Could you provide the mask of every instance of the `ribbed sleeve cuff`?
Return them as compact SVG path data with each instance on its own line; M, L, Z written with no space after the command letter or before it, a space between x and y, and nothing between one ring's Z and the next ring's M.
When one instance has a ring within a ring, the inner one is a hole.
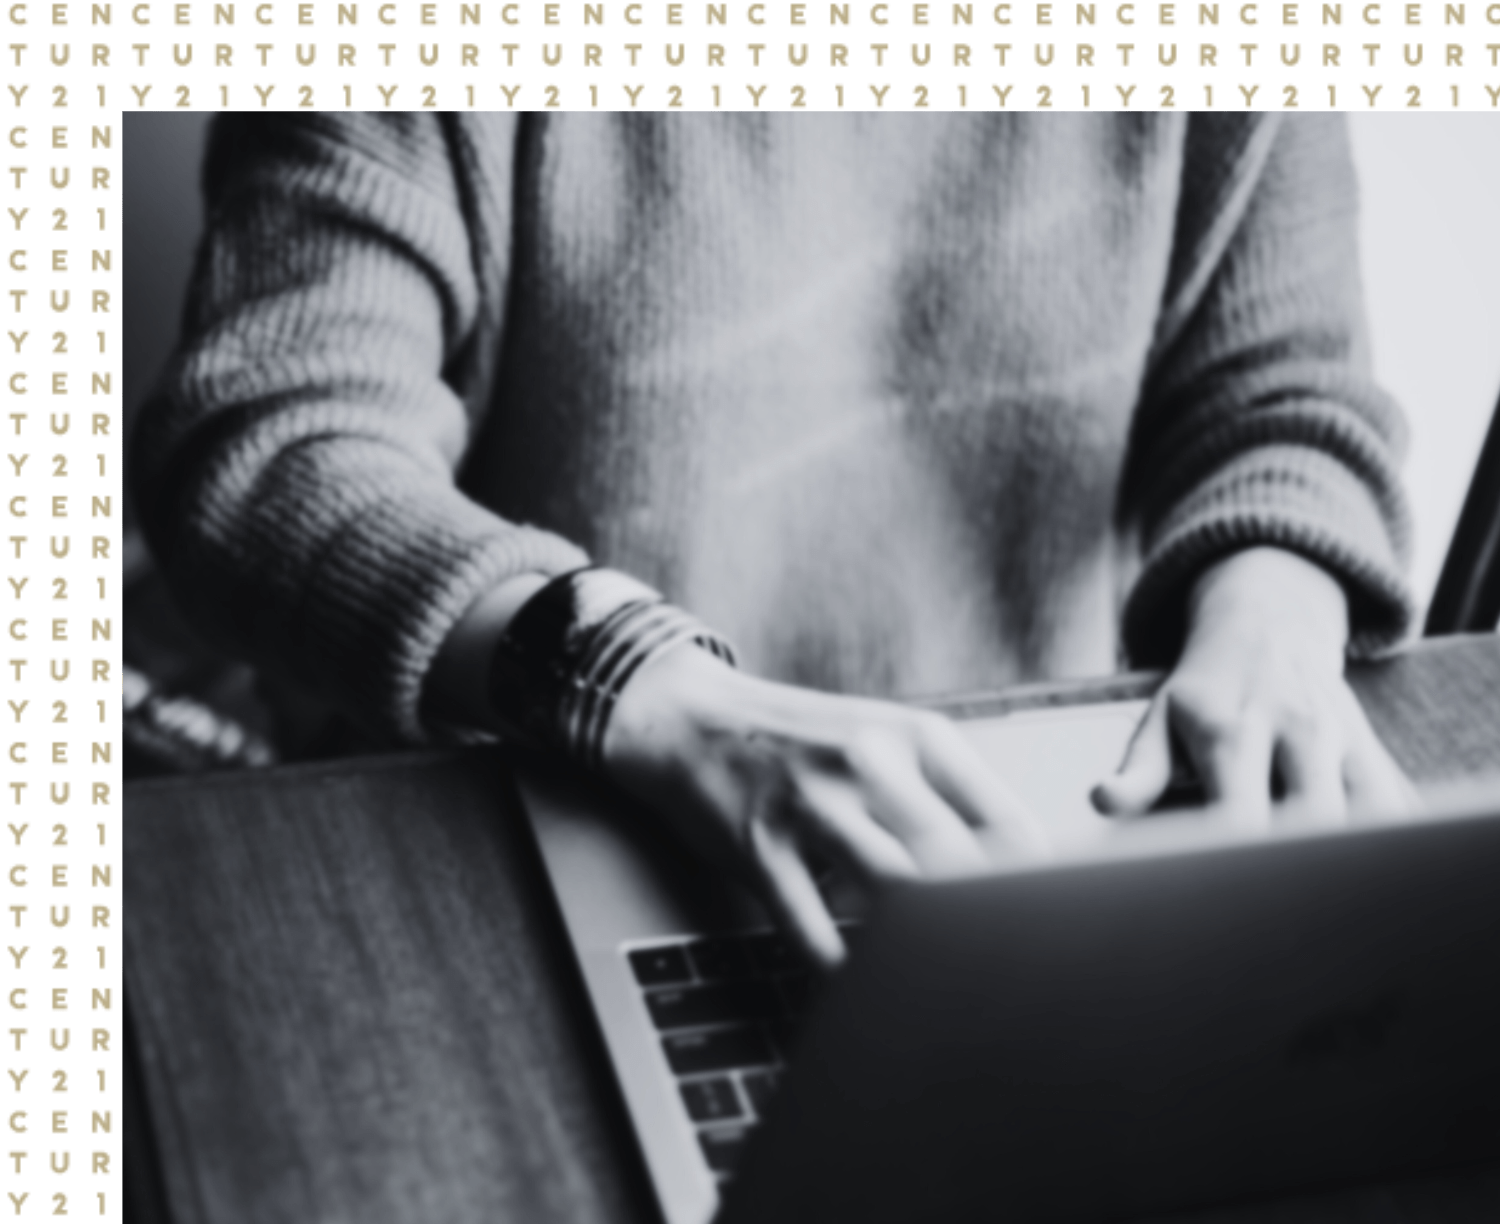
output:
M423 683L446 637L477 598L505 579L526 572L554 575L589 563L581 549L550 532L505 521L457 492L446 473L414 464L387 442L341 436L331 445L309 443L282 451L275 467L248 466L261 476L220 499L190 515L189 548L174 567L182 575L200 575L184 585L188 600L211 599L233 642L249 643L254 657L337 706L369 731L413 744L445 738L438 726L423 719Z
M1289 445L1262 448L1227 465L1181 502L1150 535L1140 573L1125 607L1123 637L1132 664L1139 666L1170 666L1180 650L1185 632L1188 597L1196 578L1217 561L1247 547L1274 546L1302 555L1334 575L1344 587L1350 608L1350 657L1368 659L1391 651L1410 633L1417 612L1404 567L1408 528L1403 507L1395 516L1382 512L1368 485L1332 456L1307 448Z
M429 551L422 564L426 585L407 613L406 631L398 638L376 690L369 695L386 722L404 742L422 743L443 737L438 725L427 718L423 703L425 680L442 645L464 614L482 594L509 578L528 572L551 576L586 565L589 559L582 551L550 533L523 526L510 526L501 534L455 548Z
M446 638L475 600L505 579L527 572L553 575L588 564L586 554L565 540L535 528L502 523L475 506L471 512L433 506L434 514L413 516L414 505L406 502L398 529L381 532L378 509L353 548L341 549L338 559L325 567L318 580L320 607L308 618L321 640L307 644L342 673L324 678L328 689L350 695L355 716L372 715L371 721L408 743L423 743L442 737L437 725L423 718L423 684Z

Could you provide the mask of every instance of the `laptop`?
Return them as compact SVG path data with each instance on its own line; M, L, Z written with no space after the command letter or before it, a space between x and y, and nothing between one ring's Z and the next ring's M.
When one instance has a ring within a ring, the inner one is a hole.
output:
M580 780L529 765L517 782L667 1224L758 1221L975 1219L1114 1220L1500 1154L1500 974L1500 819L1469 815L1335 834L1289 831L1254 840L1185 816L1127 831L1093 813L1088 788L1116 766L1145 708L1144 701L1019 711L961 723L981 753L1046 823L1054 862L966 881L908 886L884 898L874 913L834 881L827 898L851 945L851 962L828 983L815 979L749 896L697 865L653 820Z

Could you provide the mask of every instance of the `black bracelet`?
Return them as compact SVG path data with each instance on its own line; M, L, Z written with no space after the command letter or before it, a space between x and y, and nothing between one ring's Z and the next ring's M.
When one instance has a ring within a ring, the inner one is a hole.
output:
M616 701L631 677L650 659L681 642L691 641L733 666L736 660L729 643L683 611L665 602L659 592L617 571L593 567L566 573L545 585L518 610L496 644L487 687L491 705L505 733L524 742L558 751L594 770L600 767L605 738Z

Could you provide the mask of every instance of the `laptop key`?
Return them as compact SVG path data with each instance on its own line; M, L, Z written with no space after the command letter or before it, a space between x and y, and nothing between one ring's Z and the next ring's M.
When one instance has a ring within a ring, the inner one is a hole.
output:
M750 976L753 971L744 943L741 939L727 937L699 940L689 945L687 951L694 967L703 980L737 979Z
M628 957L638 985L649 986L683 983L692 981L692 972L683 949L679 946L664 946L633 950Z
M763 1118L778 1083L778 1074L770 1071L759 1071L744 1074L741 1078L742 1085L756 1114Z
M739 1160L751 1129L745 1126L732 1126L706 1129L699 1132L699 1141L706 1160L711 1170L725 1173L733 1171Z
M753 981L649 991L644 998L657 1030L669 1030L714 1024L737 1023L772 1018L779 1013L777 998L765 983Z
M764 973L792 972L805 970L807 965L790 940L779 934L763 934L750 937L747 941L752 958L757 968Z
M757 1028L740 1027L682 1034L662 1038L662 1047L671 1069L680 1076L766 1065L773 1061L770 1048L763 1035Z
M721 1078L691 1081L680 1084L680 1093L690 1118L695 1122L714 1122L744 1117L744 1111L732 1080Z

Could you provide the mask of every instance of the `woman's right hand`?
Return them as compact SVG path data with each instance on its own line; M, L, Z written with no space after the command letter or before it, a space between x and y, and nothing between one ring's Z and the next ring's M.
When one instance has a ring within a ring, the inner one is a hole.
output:
M991 862L989 849L1033 855L1044 848L1037 827L1005 785L994 776L951 721L936 714L872 700L831 695L758 679L728 667L702 650L682 645L653 660L631 679L618 700L605 743L605 771L614 782L649 806L704 858L748 883L803 949L824 967L838 964L844 947L805 858L809 852L841 866L872 887L896 879L973 873Z

